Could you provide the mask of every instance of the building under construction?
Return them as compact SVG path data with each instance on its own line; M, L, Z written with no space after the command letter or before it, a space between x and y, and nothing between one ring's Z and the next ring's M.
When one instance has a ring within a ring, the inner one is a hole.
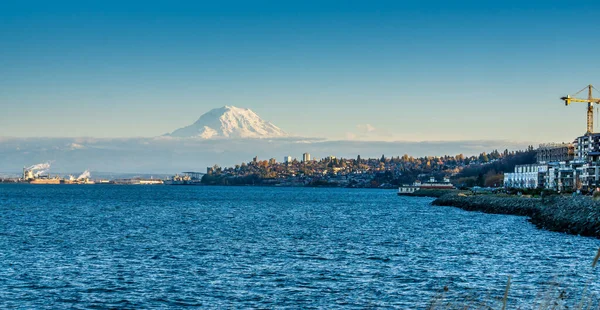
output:
M504 182L506 187L525 188L544 188L559 191L594 190L600 188L600 133L593 133L593 110L594 104L600 104L600 98L594 98L592 94L593 90L597 91L591 84L573 95L569 95L561 98L567 106L574 102L587 103L587 125L585 134L576 138L572 144L542 144L537 150L537 164L516 166L514 173L505 173ZM577 94L587 90L588 98L576 98Z
M541 144L537 150L536 158L538 163L553 162L570 161L575 158L575 148L573 143L549 143L545 144Z

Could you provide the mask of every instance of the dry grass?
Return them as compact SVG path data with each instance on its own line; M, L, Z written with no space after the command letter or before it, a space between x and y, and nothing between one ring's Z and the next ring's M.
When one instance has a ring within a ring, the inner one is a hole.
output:
M591 280L581 289L581 293L572 292L573 294L568 293L566 288L562 287L557 281L550 282L548 286L542 289L530 307L519 308L514 309L529 309L548 310L571 309L583 310L596 309L600 309L600 296L595 292L590 292L588 288ZM463 310L472 309L480 309L484 310L493 309L510 309L510 298L511 278L509 275L503 296L495 298L491 296L484 298L463 297L460 301L447 296L449 291L448 287L444 287L443 291L431 300L427 309L429 310L440 309L438 310L457 309ZM592 271L594 271L600 258L600 248L598 251L592 263Z

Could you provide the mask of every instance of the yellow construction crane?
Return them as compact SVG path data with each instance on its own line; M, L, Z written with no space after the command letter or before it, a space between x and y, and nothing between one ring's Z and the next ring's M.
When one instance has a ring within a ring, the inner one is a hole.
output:
M594 86L590 84L582 89L578 92L573 95L568 95L565 97L561 97L561 100L564 100L566 107L572 102L581 102L588 103L587 116L587 128L586 135L593 134L593 107L594 103L599 104L600 102L600 98L593 98L592 94L592 90L595 89L598 91ZM583 99L575 98L576 95L587 89L588 91L588 99Z

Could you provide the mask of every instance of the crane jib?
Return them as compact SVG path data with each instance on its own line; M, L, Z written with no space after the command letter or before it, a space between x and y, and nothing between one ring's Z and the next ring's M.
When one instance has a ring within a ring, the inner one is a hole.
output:
M599 91L591 84L582 89L578 92L573 95L569 95L565 97L562 97L559 99L564 100L566 106L570 105L572 101L573 102L579 102L588 103L587 114L587 129L586 134L590 134L593 133L593 103L600 103L600 98L593 98L593 93L592 95L593 90ZM584 99L574 97L585 90L588 90L588 98Z

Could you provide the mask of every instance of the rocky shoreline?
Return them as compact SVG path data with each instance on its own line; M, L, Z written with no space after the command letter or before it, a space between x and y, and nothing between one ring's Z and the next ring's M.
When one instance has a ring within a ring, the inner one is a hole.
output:
M453 206L469 211L478 211L488 213L517 215L529 217L529 221L540 228L558 232L564 232L570 234L600 238L600 202L594 200L590 197L580 196L573 197L569 196L551 196L544 199L538 198L492 195L494 194L474 195L469 195L462 193L452 192L441 196L431 203L436 206Z

